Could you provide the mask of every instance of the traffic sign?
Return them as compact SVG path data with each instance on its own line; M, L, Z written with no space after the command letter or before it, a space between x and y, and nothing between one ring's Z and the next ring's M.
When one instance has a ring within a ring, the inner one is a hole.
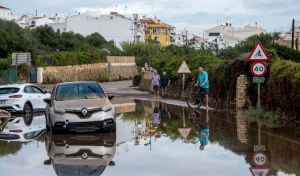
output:
M267 176L270 171L270 169L268 168L255 168L251 167L249 168L253 176Z
M257 77L261 77L265 75L267 71L267 67L264 63L256 62L252 64L250 69L252 73L253 76Z
M266 147L262 145L255 145L254 147L254 151L266 151Z
M253 77L253 83L264 83L265 81L265 77Z
M191 131L191 128L178 128L178 130L181 135L184 139L188 139L187 138L189 135Z
M191 73L191 72L186 62L184 61L183 61L179 68L177 72L179 74L187 74L185 73L189 74Z
M262 43L258 42L257 43L255 47L250 55L248 59L249 62L253 62L266 61L270 61L270 59L267 54L265 50L261 44Z
M268 163L268 159L266 153L261 151L256 151L258 152L254 152L252 156L252 161L255 166L259 167L264 166Z

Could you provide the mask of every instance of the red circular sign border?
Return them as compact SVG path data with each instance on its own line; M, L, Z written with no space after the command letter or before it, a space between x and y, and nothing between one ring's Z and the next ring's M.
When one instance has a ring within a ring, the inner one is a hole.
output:
M261 151L256 151L258 152L254 152L252 156L252 163L257 167L263 167L267 166L268 162L268 158L266 153ZM261 154L265 156L266 160L265 164L261 165L259 165L255 163L255 159L254 159L256 154Z
M265 63L261 62L256 62L252 63L252 64L250 68L250 70L253 76L258 77L262 77L266 75L267 71L267 65ZM258 63L263 65L265 68L264 72L260 75L256 74L253 70L253 68L257 63L258 65Z

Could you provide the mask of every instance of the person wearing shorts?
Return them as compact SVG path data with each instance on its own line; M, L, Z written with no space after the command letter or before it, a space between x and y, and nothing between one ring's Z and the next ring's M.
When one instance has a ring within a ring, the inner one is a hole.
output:
M160 75L156 72L158 71L154 71L154 75L152 77L152 85L155 96L156 94L158 99L159 98L160 92L160 84L161 80L160 79Z
M202 90L205 96L205 101L207 110L210 107L208 106L209 100L209 96L208 98L209 90L209 85L208 74L204 69L203 67L199 67L198 70L198 76L197 83L195 85L197 88L199 85Z

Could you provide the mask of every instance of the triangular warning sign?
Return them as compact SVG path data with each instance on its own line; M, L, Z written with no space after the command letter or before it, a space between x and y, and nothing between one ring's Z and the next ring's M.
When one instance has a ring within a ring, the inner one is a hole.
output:
M270 61L270 59L267 54L260 42L258 42L255 47L251 54L250 55L248 59L249 62L262 61Z
M184 139L188 139L187 138L189 135L191 131L191 128L178 128L178 130L181 135Z
M183 61L178 70L177 73L182 73L180 74L187 73L187 74L191 73L191 72L186 62L184 61Z
M253 176L267 176L270 170L269 168L251 168L253 167L249 168Z

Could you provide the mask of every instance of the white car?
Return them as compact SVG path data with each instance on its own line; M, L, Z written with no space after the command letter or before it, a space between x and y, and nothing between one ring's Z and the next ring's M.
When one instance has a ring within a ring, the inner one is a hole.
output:
M36 112L45 111L46 105L44 101L45 98L50 98L51 96L49 93L42 91L42 89L35 85L31 84L14 84L10 85L0 86L0 109L5 110L9 112L16 113L25 113L30 119L33 115L33 112Z

